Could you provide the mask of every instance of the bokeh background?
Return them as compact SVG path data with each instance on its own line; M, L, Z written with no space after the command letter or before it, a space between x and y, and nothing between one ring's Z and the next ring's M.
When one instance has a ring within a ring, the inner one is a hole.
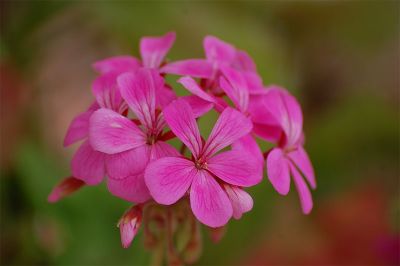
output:
M399 1L317 1L313 2L233 1L150 1L1 1L0 71L1 75L1 264L6 265L147 265L151 254L144 249L141 233L127 251L121 247L116 223L129 204L108 194L104 184L96 187L85 187L72 196L56 204L47 203L46 198L52 187L69 173L69 162L76 147L63 149L62 140L71 119L86 108L92 99L90 87L95 75L90 64L99 59L120 54L138 55L138 40L143 35L160 35L172 30L177 32L177 41L167 57L172 60L203 56L202 39L208 34L214 35L247 51L254 59L265 84L279 84L288 88L300 101L304 110L306 146L316 171L318 188L313 194L315 207L310 215L302 216L296 192L292 189L287 197L279 196L266 180L250 191L255 201L254 210L238 221L231 221L226 235L219 244L212 244L207 233L203 230L204 252L197 265L297 265L301 264L324 265L399 265L399 68ZM206 129L213 124L207 118L200 123Z

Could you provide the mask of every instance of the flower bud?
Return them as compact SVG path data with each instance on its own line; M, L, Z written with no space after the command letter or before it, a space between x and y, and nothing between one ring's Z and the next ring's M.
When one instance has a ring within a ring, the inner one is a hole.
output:
M51 192L48 197L48 202L54 203L74 192L82 187L85 183L84 181L77 179L73 177L68 177L55 186Z
M128 248L131 244L132 241L136 235L139 228L141 224L142 218L142 207L139 205L137 205L132 207L127 211L125 213L121 218L118 223L118 226L120 230L121 240L122 245L124 248Z

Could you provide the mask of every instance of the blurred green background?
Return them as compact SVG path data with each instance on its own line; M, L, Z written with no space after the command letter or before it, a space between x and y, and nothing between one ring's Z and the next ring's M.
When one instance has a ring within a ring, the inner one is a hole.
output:
M399 265L399 1L317 1L313 2L233 1L131 1L1 1L1 63L1 257L2 265L147 265L151 254L143 248L141 232L129 249L122 249L116 223L129 204L108 194L104 184L96 187L87 187L56 204L47 203L46 198L52 187L69 173L69 162L75 148L62 149L62 140L71 119L88 106L92 98L89 86L96 75L91 68L91 62L113 55L132 54L138 57L138 42L142 35L160 35L172 30L177 33L177 41L167 57L172 60L194 57L203 57L202 40L206 35L214 35L248 52L254 59L265 84L279 84L288 88L300 101L304 110L306 146L316 171L318 187L313 193L315 207L310 215L302 216L296 192L292 189L287 197L280 197L266 180L250 191L255 201L254 209L238 221L231 221L226 235L218 245L210 242L207 232L203 230L204 252L197 265L297 265L302 264L325 265ZM201 126L208 128L213 124L202 119Z

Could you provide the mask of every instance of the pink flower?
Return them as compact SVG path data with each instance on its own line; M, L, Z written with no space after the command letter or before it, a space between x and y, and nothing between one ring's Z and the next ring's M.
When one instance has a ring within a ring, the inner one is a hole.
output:
M313 204L309 187L316 188L314 173L310 160L303 148L302 115L300 107L295 98L283 89L276 87L265 88L253 61L247 53L213 36L204 37L205 59L189 59L171 62L165 58L175 41L175 33L170 32L162 36L141 38L139 46L140 59L127 55L111 57L94 63L93 68L101 74L93 81L92 90L95 100L87 110L73 119L64 140L64 147L82 141L71 162L72 176L65 179L53 189L48 198L48 202L55 202L86 185L97 185L106 177L107 186L110 193L127 201L139 203L125 212L118 223L123 248L130 246L142 223L145 227L145 241L149 248L157 248L166 243L169 264L193 263L201 251L199 221L210 228L214 242L222 238L230 218L239 219L253 208L253 198L244 190L262 181L265 160L269 179L276 191L284 195L288 194L292 177L299 195L303 212L307 214L311 211ZM196 120L212 109L219 113L219 117L207 139L201 137ZM167 74L181 75L178 81L191 95L179 97L163 77ZM273 143L277 146L263 155L255 137L256 136ZM180 153L166 141L176 137L181 146ZM176 239L184 237L184 241L175 246ZM184 157L187 150L191 152L191 157Z
M217 227L226 224L233 214L233 209L231 201L222 187L223 184L244 187L252 186L260 182L261 177L258 164L238 151L233 150L215 154L250 132L252 127L251 121L237 111L228 107L223 111L215 125L207 141L203 142L198 129L193 112L188 104L183 99L178 99L165 108L163 112L168 125L175 134L189 149L192 153L192 159L177 157L165 157L150 163L145 171L145 180L152 196L158 203L168 205L175 203L190 189L190 200L192 211L199 221L211 227Z
M175 40L175 32L169 32L163 36L157 37L143 37L140 42L140 52L142 61L132 56L127 55L121 56L117 56L105 59L98 61L93 64L93 68L103 74L106 73L115 73L119 74L127 72L131 72L141 67L159 69L166 55L171 48Z
M164 35L159 37L143 37L140 41L140 53L142 61L141 61L134 57L128 55L111 57L97 62L93 64L94 68L101 73L120 73L131 72L141 67L156 69L163 73L182 75L188 75L196 77L205 78L209 77L211 74L211 67L205 59L190 59L177 62L169 63L164 64L164 58L172 46L175 41L176 36L174 32L169 32Z
M220 94L221 90L218 86L218 79L220 75L220 68L223 66L230 66L244 73L246 81L251 88L254 88L255 91L262 88L262 81L256 72L256 68L255 64L249 55L244 51L236 49L234 46L219 39L213 36L206 36L203 41L203 45L205 52L206 59L192 59L172 62L161 68L161 70L166 73L199 77L204 79L202 85L212 93L216 95Z
M127 110L127 106L121 97L119 90L116 83L116 74L112 73L108 73L99 77L93 82L92 91L96 99L96 101L91 105L87 111L80 114L71 122L64 140L64 146L68 146L78 141L85 140L75 153L71 162L72 175L77 178L83 181L88 185L95 185L100 183L105 175L105 166L104 168L105 155L102 153L94 150L87 139L89 131L89 120L95 110L102 108L107 108L123 114Z
M231 66L241 71L256 72L256 65L248 54L244 51L236 49L234 46L226 42L225 42L214 36L206 36L204 39L203 44L207 60L213 65L214 72L222 66Z
M132 56L127 55L121 56L116 56L98 61L93 64L93 68L102 74L113 74L116 78L121 74L129 72L132 73L141 68L151 68L159 71L166 55L171 48L175 40L175 32L171 32L159 37L143 37L140 42L140 52L142 61ZM169 86L166 84L163 88L158 88L157 101L163 106L167 104L177 97ZM187 74L194 74L189 71Z
M181 84L194 95L184 97L191 106L196 117L202 115L213 107L219 112L222 112L227 105L224 100L220 97L222 92L218 82L222 69L226 67L231 67L240 72L246 85L249 89L249 93L254 94L261 94L265 93L263 87L261 78L257 74L255 65L253 61L246 52L237 49L233 46L213 36L207 36L203 41L206 57L206 61L211 69L209 76L204 76L200 86L189 76L193 76L189 72L185 73L183 71L175 72L175 74L186 75L190 75L180 79L178 82ZM163 69L173 69L176 65L180 65L188 60L175 62L164 67ZM190 65L193 67L198 67L195 65Z
M218 86L218 82L222 67L231 67L239 71L243 74L245 81L252 91L263 90L262 81L256 71L256 65L249 55L244 51L236 49L234 46L219 39L213 36L208 36L204 38L203 44L207 60L209 61L212 66L213 72L206 85L207 88L208 86L215 95L221 92L220 88Z
M128 248L131 244L134 238L135 237L140 226L142 221L142 215L143 217L142 211L143 213L141 205L137 205L132 207L127 211L126 211L119 221L117 226L120 228L121 243L124 248Z
M303 119L301 109L296 99L285 90L275 86L269 90L264 99L265 107L273 115L279 123L283 131L283 134L278 146L270 151L267 158L267 169L268 177L273 186L278 193L285 195L289 192L290 184L290 174L292 177L299 195L303 213L307 214L311 211L313 204L311 194L309 189L301 174L302 173L304 177L312 188L316 189L316 184L314 172L312 165L307 154L302 146L303 135L302 128Z
M282 131L280 125L272 115L264 107L263 97L269 91L260 87L258 88L250 87L246 81L244 73L231 67L225 66L221 66L221 71L223 75L220 79L220 87L223 91L233 103L237 109L245 115L250 117L253 123L253 132L263 139L275 142L280 138ZM193 78L186 76L177 80L189 91L194 95L189 96L190 102L196 117L203 114L208 111L213 107L219 112L222 112L228 105L223 99L214 95L213 94L202 89Z
M150 161L166 156L176 156L180 154L171 146L164 141L163 129L165 125L164 119L157 106L156 96L159 90L164 88L164 81L157 71L149 69L140 68L136 72L123 74L118 77L118 83L122 97L136 116L139 125L126 117L110 109L102 108L94 112L90 119L89 136L90 142L94 150L107 154L105 161L106 171L109 178L107 181L110 192L115 195L132 202L143 202L151 198L144 181L144 170Z
M282 130L278 122L275 117L271 115L265 107L264 100L265 96L268 92L268 90L262 89L257 89L252 91L247 82L243 73L230 67L222 67L221 70L223 75L220 79L220 87L232 101L236 108L244 114L249 116L253 123L253 132L260 137L269 141L277 141L281 135Z

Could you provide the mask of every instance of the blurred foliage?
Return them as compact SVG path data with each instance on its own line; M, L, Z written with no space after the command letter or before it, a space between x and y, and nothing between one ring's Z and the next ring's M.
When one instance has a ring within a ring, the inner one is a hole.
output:
M169 60L203 56L202 40L205 35L215 35L247 51L254 59L266 85L273 83L285 86L297 97L304 107L306 146L316 170L318 189L314 192L315 210L307 218L301 215L297 196L293 189L287 197L278 196L266 180L250 191L255 203L253 210L238 221L230 221L226 234L219 244L212 244L207 230L203 228L204 251L198 265L221 265L244 264L255 259L254 250L263 246L270 233L284 234L286 229L278 226L283 216L291 230L294 244L284 246L286 250L303 250L302 244L314 251L321 241L330 242L330 234L318 233L318 242L310 229L320 226L319 216L327 202L335 202L348 193L367 184L376 184L375 191L382 191L387 200L382 221L390 223L391 229L381 234L399 234L399 82L398 78L399 38L399 5L398 1L294 2L252 1L189 1L1 1L1 16L0 56L2 68L1 105L1 264L68 265L147 265L152 255L144 249L141 233L127 251L121 248L116 222L130 204L108 194L105 184L95 187L86 187L72 196L54 205L47 203L46 198L51 189L61 178L69 175L68 165L71 155L60 149L62 137L59 132L65 132L67 121L58 129L57 119L64 117L66 112L69 119L82 110L60 87L55 87L48 80L79 79L74 69L89 69L93 60L118 54L131 54L138 56L138 40L144 35L158 35L174 29L177 34L177 41L168 56ZM62 87L75 95L73 99L87 99L90 93L89 85L94 74L81 81L82 87ZM209 132L216 118L215 114L211 113L199 122L203 132ZM300 256L291 252L291 263L302 263ZM3 86L11 73L16 73L8 86ZM186 93L180 86L175 84L179 95ZM367 259L357 264L375 264ZM167 79L173 84L177 77L172 76ZM268 248L262 257L269 257ZM25 84L19 90L15 84ZM44 66L54 71L49 74ZM56 109L57 105L70 107ZM271 146L260 143L264 149ZM327 257L325 264L332 264ZM387 263L383 258L378 264ZM343 214L347 210L344 203ZM16 134L11 128L17 128Z

